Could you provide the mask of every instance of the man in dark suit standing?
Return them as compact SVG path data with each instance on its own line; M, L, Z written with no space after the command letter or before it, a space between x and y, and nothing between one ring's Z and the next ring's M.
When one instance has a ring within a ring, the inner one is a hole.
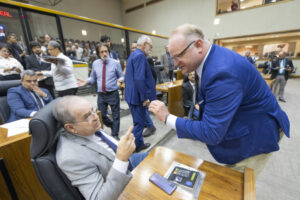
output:
M133 132L135 136L136 150L138 152L149 147L150 147L150 143L144 143L142 133L147 121L146 117L147 107L151 101L156 99L156 92L154 79L152 75L151 68L148 61L147 62L147 57L151 51L152 47L152 42L150 38L146 35L142 35L137 42L137 48L130 56L127 61L126 71L125 78L125 99L128 104L133 118L134 126Z
M10 108L10 116L8 122L10 122L24 118L33 117L36 113L38 111L47 104L52 101L52 97L48 90L43 88L39 88L37 84L37 76L34 71L30 70L24 70L21 75L21 81L22 85L17 87L9 88L7 95L7 101Z
M38 42L34 41L33 41L31 42L30 43L30 47L32 51L32 54L26 57L25 60L27 68L36 72L45 71L50 71L51 69L51 63L49 63L43 62L42 56L43 56L41 48L41 46ZM51 93L52 97L56 97L54 95L54 88L53 79L52 77L48 77L43 80L39 81L38 86L39 84L39 87L45 88Z
M279 54L279 58L275 61L275 65L273 69L272 78L276 78L274 85L274 92L278 91L277 90L278 84L279 86L279 101L286 102L285 98L284 97L284 89L289 76L289 74L294 68L292 61L286 58L285 57L285 52L280 52Z

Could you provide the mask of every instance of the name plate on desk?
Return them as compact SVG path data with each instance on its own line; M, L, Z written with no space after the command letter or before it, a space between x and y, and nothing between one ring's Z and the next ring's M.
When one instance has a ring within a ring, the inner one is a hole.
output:
M2 128L7 129L7 137L9 137L23 133L28 132L29 130L29 123L30 119L21 119L16 121L4 124L0 126Z

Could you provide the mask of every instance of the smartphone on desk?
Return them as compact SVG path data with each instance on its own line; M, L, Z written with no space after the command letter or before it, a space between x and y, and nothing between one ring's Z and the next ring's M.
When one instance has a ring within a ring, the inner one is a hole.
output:
M149 180L160 188L164 191L170 195L174 192L177 187L177 185L176 184L169 181L165 178L157 173L154 173L149 179Z

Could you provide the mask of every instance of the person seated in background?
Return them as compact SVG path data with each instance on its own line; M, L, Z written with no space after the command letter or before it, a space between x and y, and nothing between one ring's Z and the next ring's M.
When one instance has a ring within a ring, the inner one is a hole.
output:
M254 60L253 59L250 54L251 54L251 52L248 48L245 52L245 56L244 56L251 64L255 64Z
M83 48L80 47L78 42L75 42L74 47L75 53L76 51L76 56L77 60L80 60L78 61L82 60L83 52Z
M135 139L132 133L133 126L131 126L127 132L120 140L117 145L115 140L100 130L101 124L97 115L93 110L92 105L84 98L77 96L66 96L58 100L53 110L53 114L57 121L61 123L63 127L59 131L59 138L56 151L56 160L59 167L65 174L71 182L74 187L77 187L85 199L103 199L116 200L132 177L131 172L149 153L133 153L135 149Z
M66 50L66 54L71 60L75 60L77 59L76 54L76 52L73 45L72 41L68 41L67 43Z
M267 74L272 74L272 69L274 66L275 58L274 60L272 55L269 55L268 58L269 59L265 62L259 65L260 68L260 65L262 69L263 67L262 73Z
M51 69L51 63L45 62L43 60L42 56L46 56L46 55L42 53L41 45L37 42L36 41L32 41L30 42L30 46L32 53L32 54L26 57L25 60L25 62L28 70L29 69L34 71L37 73L43 71L50 71ZM44 79L38 82L39 87L45 88L50 92L52 97L55 97L54 92L54 87L53 78L51 77L46 77L42 76L41 78Z
M109 53L109 57L114 59L117 60L118 60L118 54L113 50L112 50L110 37L106 35L102 35L104 36L101 36L100 41L108 46L110 54Z
M8 45L4 43L0 43L0 81L3 80L16 80L20 79L20 74L23 70L23 67L20 62L16 59L12 57L10 57L11 52L9 47Z
M231 8L232 11L234 11L238 10L238 3L234 1L232 1Z
M197 119L199 115L199 106L196 102L197 97L195 96L197 95L196 93L198 86L196 85L195 78L195 71L188 73L188 77L186 77L182 86L182 93L183 105L185 110L185 114L187 115L189 119L193 119L193 118Z
M38 85L37 76L33 70L24 70L21 75L21 81L22 85L15 87L9 89L7 93L7 101L10 108L10 116L8 122L14 121L19 119L32 117L43 107L47 104L52 101L52 97L48 90L43 88L39 88Z

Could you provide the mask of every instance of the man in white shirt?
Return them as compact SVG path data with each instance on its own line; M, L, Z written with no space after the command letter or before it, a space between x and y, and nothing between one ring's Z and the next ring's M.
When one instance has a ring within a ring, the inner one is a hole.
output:
M76 53L77 60L81 60L82 58L83 53L83 49L81 48L77 42L74 44Z
M60 168L66 175L74 187L77 187L85 199L108 199L112 200L117 199L132 177L131 170L137 166L147 155L146 153L138 154L132 154L135 149L134 135L131 133L133 128L131 126L128 131L120 140L117 144L115 139L98 130L100 129L100 122L90 103L82 97L74 96L65 96L56 103L53 114L58 121L64 125L60 132L60 137L57 145L56 156L57 163Z

